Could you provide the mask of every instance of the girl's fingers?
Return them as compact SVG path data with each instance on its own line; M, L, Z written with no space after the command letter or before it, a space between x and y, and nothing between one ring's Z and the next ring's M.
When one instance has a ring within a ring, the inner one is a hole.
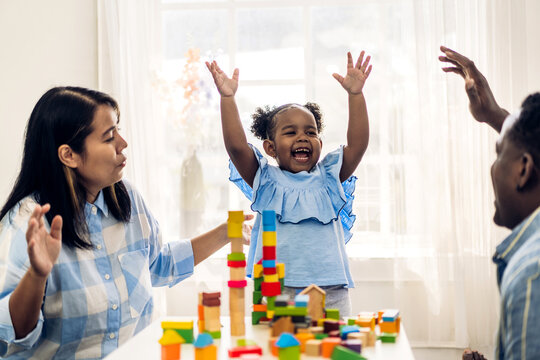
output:
M336 73L333 73L332 75L341 85L343 82L344 78L340 75Z
M372 65L369 65L369 66L366 71L365 74L366 79L369 75L372 69Z
M365 51L361 51L361 52L357 60L355 67L359 69L361 68L363 60L364 54L365 56Z
M347 68L352 68L353 66L353 62L352 55L349 51L347 54Z
M61 240L62 230L62 225L63 221L61 216L60 215L56 215L52 221L51 226L50 234L54 239Z
M363 73L364 71L365 73L367 66L368 68L369 62L371 58L372 57L368 56L363 64L361 65L360 69Z

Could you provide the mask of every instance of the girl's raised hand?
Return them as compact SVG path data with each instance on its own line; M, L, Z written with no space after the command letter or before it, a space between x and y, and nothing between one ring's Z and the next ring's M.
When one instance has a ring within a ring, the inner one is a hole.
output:
M371 71L372 67L369 63L370 59L370 56L367 56L364 62L364 58L365 53L366 52L362 51L355 65L353 65L353 61L352 56L350 52L347 53L348 60L347 65L347 72L345 77L342 76L336 73L333 74L333 76L343 87L348 93L352 95L361 94L364 85Z
M234 96L238 88L239 70L236 68L233 73L232 78L229 78L219 67L216 62L217 61L212 61L212 63L206 62L206 65L212 75L217 88L219 92L222 97L229 97Z
M50 232L48 233L44 223L43 216L51 209L49 204L42 206L37 204L29 220L27 232L26 233L27 247L30 263L30 267L34 274L41 277L45 277L49 275L59 255L61 247L62 227L62 218L58 215L54 217L51 226Z

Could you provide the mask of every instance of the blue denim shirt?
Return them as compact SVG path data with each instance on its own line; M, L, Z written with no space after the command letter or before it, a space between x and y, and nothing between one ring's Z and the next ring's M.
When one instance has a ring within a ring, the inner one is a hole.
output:
M501 299L501 311L496 349L496 359L540 359L540 207L518 226L511 233L502 243L497 246L493 260L497 266L497 276Z

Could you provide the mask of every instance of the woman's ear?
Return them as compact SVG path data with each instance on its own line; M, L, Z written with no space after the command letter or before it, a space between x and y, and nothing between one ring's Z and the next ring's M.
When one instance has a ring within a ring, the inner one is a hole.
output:
M276 157L276 152L275 145L274 141L267 139L266 138L263 142L263 147L267 155L268 155L274 158Z
M517 189L519 190L523 189L533 181L533 174L535 170L534 160L531 154L527 152L521 155L520 164L520 171L518 181Z
M73 151L69 145L65 144L62 144L58 149L58 156L61 162L65 165L71 168L77 168L79 160L79 155Z

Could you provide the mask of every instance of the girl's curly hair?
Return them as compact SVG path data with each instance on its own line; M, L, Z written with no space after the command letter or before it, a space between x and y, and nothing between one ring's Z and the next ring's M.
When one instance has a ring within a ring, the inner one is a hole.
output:
M251 131L255 136L261 140L267 140L265 139L273 140L275 133L275 121L273 121L276 115L282 111L294 107L303 107L312 113L315 119L318 133L320 133L323 128L322 114L320 108L316 103L309 102L304 105L293 103L282 105L278 107L276 106L271 107L267 105L263 107L258 107L252 116L253 122L251 127Z

